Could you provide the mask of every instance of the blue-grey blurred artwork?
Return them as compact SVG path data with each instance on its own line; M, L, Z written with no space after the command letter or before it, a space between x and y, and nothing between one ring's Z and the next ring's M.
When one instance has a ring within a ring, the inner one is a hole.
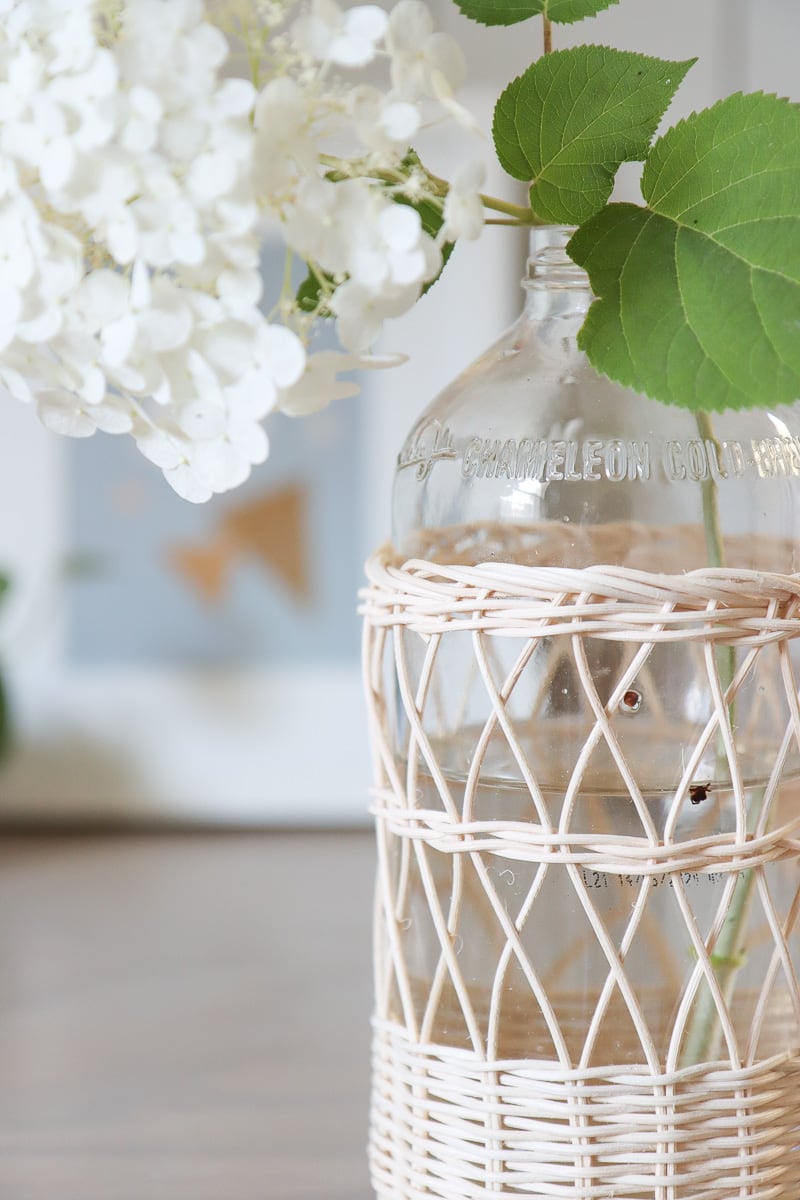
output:
M69 502L68 655L74 666L107 664L248 666L343 662L357 658L358 626L354 604L361 571L358 523L360 504L360 453L356 400L344 400L309 418L293 419L277 413L266 420L271 455L243 487L197 507L174 495L159 471L141 457L130 440L101 434L69 445Z

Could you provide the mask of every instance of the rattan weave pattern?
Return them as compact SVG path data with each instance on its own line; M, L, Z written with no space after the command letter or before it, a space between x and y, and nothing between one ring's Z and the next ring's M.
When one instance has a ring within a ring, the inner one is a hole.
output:
M800 1060L785 1054L736 1070L724 1062L653 1074L641 1066L564 1070L558 1064L525 1060L478 1061L470 1051L414 1043L403 1028L376 1021L374 1036L374 1079L371 1150L374 1187L382 1200L440 1197L444 1200L484 1200L486 1196L543 1197L580 1200L787 1200L800 1194Z
M800 747L800 705L790 646L800 635L800 578L757 571L699 570L676 576L615 567L565 569L494 564L443 566L423 561L396 563L386 551L371 559L363 602L365 683L375 762L375 802L379 863L376 897L376 1003L371 1157L374 1185L381 1200L474 1200L488 1196L598 1200L797 1200L800 1195L800 999L794 931L800 910L800 875L784 903L776 901L773 870L800 859L800 807L784 792ZM655 828L635 766L616 733L615 716L626 691L645 669L655 646L671 641L692 643L705 674L714 709L690 749L663 828ZM516 685L541 640L567 645L592 719L564 790L560 817L554 819L511 713ZM568 878L609 972L578 1041L565 1030L574 998L559 990L530 953L525 928L553 871ZM430 726L438 659L453 634L472 639L475 677L486 687L486 724L478 731L467 778L455 789ZM676 994L670 1030L657 1032L627 962L650 917L651 887L666 881L685 925L683 939L695 962ZM768 652L777 665L776 750L756 811L729 716ZM736 994L735 1010L713 957L746 872L761 915L763 978L753 995ZM607 753L641 822L636 837L576 825L573 818L594 749ZM732 823L723 833L680 834L680 821L698 765L716 745L729 778ZM474 804L483 763L495 736L502 736L530 801L530 821L475 814ZM457 941L467 888L478 889L495 930L496 976L487 996L479 996L463 969ZM504 1056L504 989L513 968L553 1049L551 1057ZM407 897L412 874L426 898L439 949L425 998L407 960ZM585 870L636 880L637 893L623 934L614 936L585 882ZM608 695L601 697L581 646L586 638L622 643L630 658ZM703 989L720 1033L713 1057L686 1065L680 1052ZM533 864L530 889L516 913L500 897L493 865ZM699 927L685 873L718 878L721 898L708 928ZM505 637L523 644L516 666L502 679L493 673L490 641ZM399 703L408 729L408 749L398 758L392 708ZM737 669L729 682L720 678L719 647L737 649ZM445 1006L462 1020L463 1037L442 1037ZM415 671L409 666L408 637L421 647ZM424 799L418 787L422 773L432 782ZM442 863L452 891L442 896Z

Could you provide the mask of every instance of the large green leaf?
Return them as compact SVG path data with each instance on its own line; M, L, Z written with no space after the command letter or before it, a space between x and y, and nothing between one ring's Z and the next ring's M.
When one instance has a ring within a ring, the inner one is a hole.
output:
M557 23L572 23L595 15L599 12L619 2L619 0L456 0L457 5L465 15L485 25L510 25L537 15L543 15Z
M495 110L493 129L495 145L501 164L513 177L532 182L530 194L532 208L543 220L580 225L601 209L609 199L617 170L622 162L644 160L661 117L693 61L672 62L602 46L586 45L552 53L538 60L502 93Z
M800 106L775 96L737 94L678 124L655 145L645 165L641 189L649 207L613 204L577 232L570 244L570 255L588 270L597 299L591 309L579 340L598 370L659 400L707 410L788 403L800 398Z

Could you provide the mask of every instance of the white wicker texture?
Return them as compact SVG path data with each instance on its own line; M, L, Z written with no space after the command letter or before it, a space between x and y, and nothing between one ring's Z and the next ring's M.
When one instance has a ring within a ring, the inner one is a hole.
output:
M365 678L375 756L377 841L375 1054L371 1154L374 1186L381 1200L475 1200L483 1196L623 1200L796 1200L800 1195L800 1011L795 928L800 905L800 808L794 782L800 757L800 708L790 645L800 634L800 576L704 569L673 577L636 569L394 563L386 551L370 561L363 605ZM643 769L671 718L653 664L659 647L671 643L690 653L713 704L691 729L672 786L655 809ZM545 642L550 665L540 673L540 691L552 687L560 662L569 661L583 704L579 743L555 754L561 782L557 790L524 730L536 725L543 697L526 697L525 720L515 702L529 664ZM452 771L452 714L444 716L449 641L471 645L470 687L484 688L485 718L470 727L465 771ZM586 646L606 642L620 646L616 676L601 689ZM625 801L625 823L599 793L585 800L600 765ZM500 743L516 782L511 809L502 788L488 787ZM651 711L641 737L619 712L645 689ZM771 752L768 770L755 769L747 754L766 728ZM563 942L559 914L568 910L582 920L582 936ZM711 760L725 797L712 805L701 782ZM749 963L729 934L737 921L746 932ZM720 664L727 647L737 652L730 680ZM583 963L592 963L593 983L580 982ZM398 745L396 706L406 730Z

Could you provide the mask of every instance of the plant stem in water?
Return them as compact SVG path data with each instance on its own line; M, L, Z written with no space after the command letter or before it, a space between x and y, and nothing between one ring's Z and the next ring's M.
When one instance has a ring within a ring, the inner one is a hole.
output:
M737 973L744 961L746 948L742 943L752 899L754 878L752 869L739 874L724 923L711 955L712 964L725 1004L729 1007ZM721 1032L716 1005L708 983L702 980L681 1055L681 1067L714 1060L718 1053ZM725 568L726 560L719 510L719 495L716 480L710 475L702 484L702 504L708 565L717 568ZM728 688L735 674L735 650L731 645L717 648L717 665L723 692ZM698 431L704 442L712 444L718 463L720 449L708 413L699 410L696 415ZM759 806L759 793L751 796L751 809L747 819L747 831L752 832ZM734 721L734 705L732 701L728 708L728 716L732 729ZM719 751L725 769L724 750Z

